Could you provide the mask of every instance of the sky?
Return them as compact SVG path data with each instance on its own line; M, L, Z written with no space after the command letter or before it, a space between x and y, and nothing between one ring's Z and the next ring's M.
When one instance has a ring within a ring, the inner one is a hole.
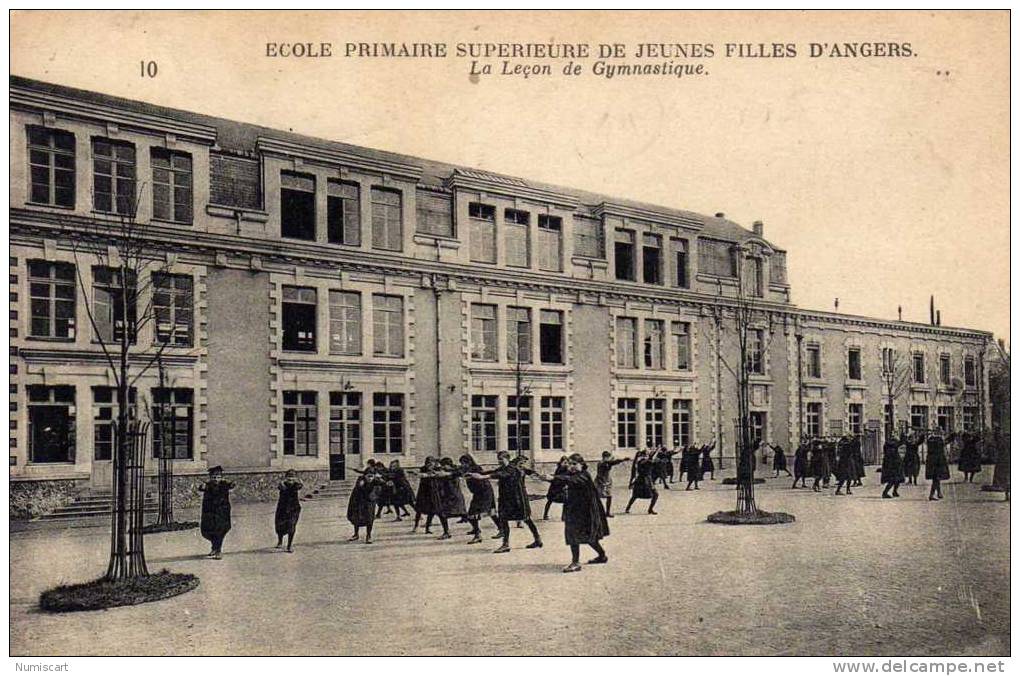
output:
M928 321L929 296L934 294L944 325L988 330L1009 341L1009 17L1007 12L365 12L18 12L11 18L11 72L19 75L340 141L443 161L708 214L721 212L745 226L762 219L767 240L786 250L793 302L801 307L842 312L891 319ZM471 59L454 56L457 43L587 43L593 54L580 60L582 75L561 75L567 60L523 59L520 64L551 64L554 76L501 76L501 58L477 59L494 67L491 75L471 75ZM610 63L700 63L707 75L603 78L593 73L599 44L622 43L629 54ZM351 58L343 56L345 43L426 42L447 44L447 58ZM910 57L810 57L810 46L848 43L910 44ZM638 43L711 44L713 58L637 59ZM267 57L267 43L330 43L333 57ZM772 53L772 43L793 46L797 56L726 58L727 43ZM156 77L142 77L141 63L156 61Z

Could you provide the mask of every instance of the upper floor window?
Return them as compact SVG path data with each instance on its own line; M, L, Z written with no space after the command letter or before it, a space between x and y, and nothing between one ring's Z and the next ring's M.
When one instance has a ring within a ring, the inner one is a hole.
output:
M98 339L105 343L120 342L125 335L131 343L135 343L137 324L136 304L137 296L137 281L135 273L129 269L124 275L120 268L104 267L98 266L93 268L94 321L98 330Z
M497 343L496 306L490 305L472 304L471 309L471 357L476 360L483 361L497 361Z
M564 364L563 351L563 313L555 310L541 310L539 331L540 339L540 359L542 364Z
M507 307L507 359L510 364L523 363L530 363L532 359L531 355L532 329L530 308L521 307Z
M496 263L495 207L485 204L469 203L470 229L470 257L472 262Z
M373 353L378 356L397 357L404 357L404 336L403 297L375 294L373 298Z
M674 352L676 356L676 369L685 371L691 369L691 349L690 322L672 322L672 337Z
M417 222L417 232L446 237L453 237L452 199L449 195L418 190L416 194Z
M748 329L747 334L747 369L748 373L760 375L764 374L764 330L760 329Z
M615 276L617 280L636 281L634 256L635 254L635 234L633 231L617 229L615 233L614 251L615 265Z
M861 348L853 347L848 349L847 354L847 370L848 378L852 380L862 380L861 353Z
M347 292L330 290L329 295L330 353L356 355L361 354L361 296L356 292Z
M888 347L881 348L882 369L882 373L886 375L894 373L895 368L895 361L896 361L894 348Z
M53 338L72 339L76 336L75 325L76 301L75 268L71 263L54 263L38 260L28 260L31 311L30 336L40 338Z
M617 317L616 322L616 344L617 368L637 368L637 319L630 317Z
M949 386L951 379L951 358L949 354L940 354L939 373L940 385Z
M155 323L155 341L159 344L164 344L173 346L190 347L193 343L193 278L189 275L182 275L159 273L153 273L153 308Z
M92 141L94 179L94 209L99 212L114 213L126 216L135 216L136 156L135 146L131 143L97 138Z
M971 356L966 356L964 362L964 379L966 387L976 387L977 381L975 363L975 359Z
M283 342L282 346L284 350L312 352L316 351L316 332L317 296L316 289L303 287L283 286L282 322L283 326Z
M658 235L643 234L642 260L643 282L650 284L662 284L661 239Z
M690 284L689 267L689 244L687 239L673 239L672 241L675 260L675 285L680 288L689 288Z
M644 322L644 364L647 369L659 370L664 368L663 351L663 320L646 319Z
M925 361L924 354L916 351L913 355L913 382L916 384L923 384L926 382L925 371Z
M806 364L807 376L810 378L821 378L821 346L816 343L810 343L805 347L806 359Z
M505 209L504 216L504 232L506 265L516 267L530 267L530 212L514 209Z
M698 238L699 272L722 277L737 277L737 252L734 244L726 241Z
M152 196L153 218L183 223L191 223L193 219L193 202L192 157L187 153L160 148L151 148L151 159L153 179Z
M75 203L75 138L73 134L65 131L35 126L27 126L30 178L30 203L74 208Z
M371 191L372 221L372 246L376 249L402 251L402 199L399 191L373 187Z
M575 215L573 219L574 237L574 255L588 258L605 259L605 246L604 229L601 220Z
M359 246L361 241L360 230L360 189L357 183L329 180L327 184L327 239L331 243L353 246Z
M749 276L748 283L746 287L749 294L754 297L764 297L764 268L762 258L748 258L748 272Z
M544 214L539 214L538 219L538 266L540 270L558 272L562 270L562 221L561 217Z
M310 241L314 241L316 237L315 180L314 176L284 171L281 175L281 233L283 237Z

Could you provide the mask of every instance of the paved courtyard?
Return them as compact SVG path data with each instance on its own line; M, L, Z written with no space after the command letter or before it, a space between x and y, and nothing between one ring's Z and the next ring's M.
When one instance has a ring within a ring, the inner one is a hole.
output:
M274 551L273 504L237 505L222 561L202 559L208 548L196 530L147 537L149 568L195 573L202 579L198 589L175 599L100 612L51 615L38 611L38 593L56 584L83 581L104 572L109 539L106 527L28 530L11 534L11 655L125 654L522 654L1001 655L1009 653L1009 508L1000 494L979 491L990 475L990 468L973 484L947 484L945 501L927 502L927 486L904 487L900 500L881 500L873 473L852 498L788 489L788 480L771 480L758 491L760 507L795 513L795 524L764 527L730 527L705 523L706 514L734 506L734 490L709 481L700 492L664 491L656 515L621 515L611 521L612 534L605 542L611 563L566 576L559 571L569 558L558 519L539 523L547 546L526 551L527 530L514 530L512 554L491 555L493 541L467 547L466 526L457 525L451 542L409 532L409 523L377 522L376 544L349 543L344 502L304 502L295 554Z

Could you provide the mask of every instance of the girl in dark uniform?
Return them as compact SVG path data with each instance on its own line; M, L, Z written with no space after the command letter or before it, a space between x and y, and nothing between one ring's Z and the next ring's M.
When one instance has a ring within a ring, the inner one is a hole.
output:
M364 544L372 544L371 535L376 513L377 503L381 487L384 482L377 472L374 463L364 470L352 469L360 475L356 481L350 496L347 511L347 519L354 527L354 532L348 541L359 541L361 527L365 528L366 535Z
M885 488L882 494L882 498L892 498L899 497L898 488L904 481L903 465L902 460L899 454L899 444L894 440L891 439L886 441L883 447L883 458L881 468L881 481L885 484ZM892 493L890 496L890 489Z
M939 432L928 437L927 442L927 454L925 464L925 478L931 482L929 500L942 500L941 481L950 479L949 466L945 450L946 440Z
M972 482L976 474L980 472L982 468L982 462L981 453L976 435L965 433L962 437L962 447L957 468L964 474L964 478L966 482Z
M845 484L846 488L846 495L852 495L851 485L856 476L856 472L853 457L852 440L845 437L839 440L837 447L838 454L835 469L835 474L837 482L836 495L842 495L842 489Z
M568 473L569 458L565 455L560 458L554 473L554 477L548 488L546 498L546 502L543 515L543 520L548 520L550 506L554 503L564 504L566 497L566 483L560 479Z
M417 531L422 516L426 516L425 533L430 535L433 517L438 511L438 503L435 480L431 476L437 462L435 457L427 457L419 471L419 482L415 505L416 514L412 533Z
M394 511L392 506L393 494L393 485L388 471L384 464L370 459L369 462L375 470L377 475L381 482L378 491L377 509L375 518L380 518L384 513L388 514Z
M579 560L581 544L589 545L598 555L587 563L592 564L603 564L608 562L608 557L600 543L601 539L609 535L609 528L607 518L598 495L596 487L588 471L584 459L578 454L572 454L569 459L569 469L565 479L567 485L566 500L564 504L565 540L571 551L572 562L562 570L566 573L581 571ZM552 481L552 477L538 476L543 480Z
M819 486L820 482L827 482L830 473L828 452L823 443L816 439L811 445L811 452L810 467L814 478L813 491L820 492Z
M780 445L772 446L774 454L773 464L774 476L775 478L779 477L780 471L785 472L788 476L792 476L787 465L787 459L784 450Z
M488 479L474 478L470 475L476 475L482 472L482 468L477 464L471 455L465 454L459 458L462 473L465 477L466 484L472 496L470 504L467 510L467 516L472 528L471 532L472 538L467 544L473 544L482 542L481 531L479 527L479 520L488 515L501 533L500 523L495 514L495 500L494 493L491 483Z
M691 485L693 482L694 490L699 490L698 483L702 480L701 465L701 452L696 448L692 447L686 452L686 457L682 456L682 461L686 466L686 470L688 483L685 490L691 490Z
M809 466L808 457L808 443L802 443L795 452L794 463L794 480L792 488L797 488L798 479L801 483L801 487L806 487L806 479L808 475Z
M710 474L710 480L714 480L714 472L715 468L711 453L715 446L715 440L699 449L698 453L702 456L700 471L703 479L705 474Z
M634 462L634 475L631 486L632 494L624 513L629 513L634 502L639 499L650 499L651 501L648 511L649 514L655 515L654 507L658 498L658 493L652 480L652 473L654 464L648 455L647 451L643 450L637 453Z
M218 560L222 558L222 544L226 534L231 528L231 506L228 492L234 487L233 483L224 479L222 467L216 466L209 469L209 480L197 488L203 492L201 523L200 531L203 537L211 542L211 550L208 556Z
M602 452L602 460L598 463L595 483L599 497L605 499L605 512L607 518L612 518L611 508L612 500L612 485L611 472L613 467L630 459L629 458L615 459L609 451Z
M302 484L296 477L294 470L288 469L283 480L278 486L279 496L275 516L275 528L278 539L276 549L282 548L283 536L287 535L287 553L292 552L292 544L301 510L299 491L301 490Z
M463 493L460 487L460 471L449 457L443 457L433 474L438 502L438 514L443 531L438 539L445 540L452 537L449 531L449 519L455 517L464 517L467 513Z
M394 460L390 463L388 473L390 482L392 483L392 496L391 500L396 512L396 516L395 521L402 521L402 516L409 517L410 513L407 506L415 504L415 494L407 478L406 472L400 465L399 460Z
M855 435L851 438L850 454L851 452L853 487L860 487L864 485L862 479L866 476L865 465L862 452L861 439L860 435Z
M905 447L905 453L903 461L906 483L916 485L921 466L921 461L919 452L920 440L913 436L908 436L901 440Z
M674 482L675 474L675 469L673 461L673 457L681 452L677 449L669 450L663 447L660 452L660 459L662 463L663 473L663 485L668 489L670 484Z
M494 553L510 552L510 529L509 525L511 521L523 521L531 532L534 539L527 549L541 548L543 544L537 528L531 518L530 503L525 487L524 479L526 471L530 471L511 463L509 453L501 450L497 456L499 466L492 470L474 473L469 475L473 478L496 480L498 484L497 511L503 541L501 546Z

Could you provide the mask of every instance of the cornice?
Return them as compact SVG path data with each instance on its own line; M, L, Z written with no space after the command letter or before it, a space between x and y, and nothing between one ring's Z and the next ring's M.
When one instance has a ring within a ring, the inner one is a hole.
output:
M29 89L14 86L10 88L10 108L38 112L53 112L73 118L106 124L113 123L124 129L148 133L172 134L178 138L191 140L210 145L216 143L216 129L211 126L196 124L162 116L135 112L49 93L42 93Z
M594 207L593 212L597 217L612 216L617 216L622 218L635 219L658 225L671 225L688 230L699 231L704 228L704 221L693 216L689 217L681 216L674 213L669 213L625 205L609 201L605 201Z
M409 164L323 147L269 137L259 136L256 141L256 148L258 152L280 156L288 159L299 158L313 162L344 166L351 169L401 178L417 183L422 175L421 167Z
M93 350L77 348L62 349L58 348L44 348L24 347L19 350L19 354L28 364L39 364L92 363L104 366L110 365L107 358L99 349ZM186 367L195 365L198 360L198 356L194 354L177 354L170 352L164 352L160 359L168 367ZM129 363L134 364L148 364L153 358L156 353L136 351L138 346L133 346L129 356ZM116 360L117 354L112 355Z
M512 198L518 198L561 207L572 211L578 207L579 201L574 196L530 186L522 180L516 179L507 179L494 175L490 176L482 172L456 169L450 177L446 179L445 184L447 188L479 191L506 196Z

